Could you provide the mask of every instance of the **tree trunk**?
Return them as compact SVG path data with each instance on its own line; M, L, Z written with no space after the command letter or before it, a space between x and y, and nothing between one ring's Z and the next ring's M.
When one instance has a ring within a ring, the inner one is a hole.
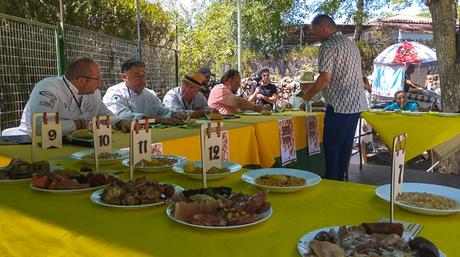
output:
M456 28L455 26L456 22L453 16L453 4L454 0L432 0L427 2L432 16L433 36L437 56L438 68L441 86L442 98L442 110L445 112L460 112L460 64L456 64ZM440 170L444 170L444 172L460 174L460 152L458 151L452 158L441 163Z
M363 28L364 12L364 0L357 0L357 11L356 11L354 19L355 23L355 30L354 34L353 41L356 42L360 40L363 32Z

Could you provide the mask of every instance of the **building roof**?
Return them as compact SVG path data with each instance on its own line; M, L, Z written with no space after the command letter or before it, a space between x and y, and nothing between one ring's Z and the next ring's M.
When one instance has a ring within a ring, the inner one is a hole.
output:
M398 14L398 15L391 16L383 18L380 18L375 21L378 23L391 23L410 24L424 24L431 25L432 23L432 18L430 17L426 17L414 16Z

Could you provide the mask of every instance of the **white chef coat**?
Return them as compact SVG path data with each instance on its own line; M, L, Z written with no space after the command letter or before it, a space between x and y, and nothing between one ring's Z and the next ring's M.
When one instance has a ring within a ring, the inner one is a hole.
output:
M164 107L161 101L152 90L145 88L141 93L137 93L127 87L124 81L107 89L103 99L103 101L107 108L115 114L122 118L131 120L134 119L139 119L145 116L150 116L171 117L171 110Z
M198 109L203 109L208 106L206 97L200 92L197 93L192 100L191 103L189 103L183 100L181 94L181 87L175 87L168 91L166 95L164 96L163 101L164 106L174 111L183 111L192 112Z
M76 130L76 126L74 121L79 119L90 120L93 116L102 115L111 115L111 125L113 125L122 119L118 117L114 116L112 112L106 108L101 99L101 93L97 89L93 94L87 95L78 95L78 89L72 83L64 77L54 77L46 78L38 82L34 87L22 115L21 120L20 130L31 135L32 114L36 112L59 112L60 117L62 124L63 133L68 133ZM42 118L37 118L37 131L40 132Z

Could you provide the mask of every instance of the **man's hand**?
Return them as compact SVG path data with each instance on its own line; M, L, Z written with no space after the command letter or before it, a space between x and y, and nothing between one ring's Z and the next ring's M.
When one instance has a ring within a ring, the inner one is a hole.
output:
M266 97L262 94L259 93L256 95L257 99L261 99L264 100L265 98Z
M119 121L115 124L115 128L116 128L124 132L128 132L130 131L131 121L129 120L124 119Z

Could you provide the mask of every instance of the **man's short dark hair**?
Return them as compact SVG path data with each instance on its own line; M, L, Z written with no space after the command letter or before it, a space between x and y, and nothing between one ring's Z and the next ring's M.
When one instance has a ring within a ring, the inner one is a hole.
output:
M72 80L76 79L83 76L90 76L91 68L92 65L97 65L97 63L92 59L88 57L78 57L72 60L71 60L66 69L65 75L67 79Z
M229 70L222 75L221 79L221 83L225 83L225 82L234 78L235 77L240 75L240 73L236 70L231 69Z
M140 67L145 68L145 63L140 60L139 60L135 58L131 58L133 59L129 59L122 63L121 68L121 72L124 73L133 67Z
M336 27L336 23L334 21L330 16L322 14L323 15L318 15L313 18L312 23L311 21L312 26L316 26L321 24L325 24L331 26Z
M262 77L263 73L267 73L266 72L270 73L270 70L267 68L263 68L263 69L259 71L259 76Z

